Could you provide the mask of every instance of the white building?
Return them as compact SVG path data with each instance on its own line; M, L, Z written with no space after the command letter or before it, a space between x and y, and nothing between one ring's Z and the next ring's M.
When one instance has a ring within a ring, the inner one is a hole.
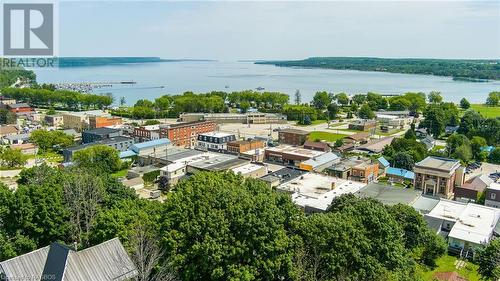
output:
M303 208L307 212L323 212L327 210L334 198L338 197L344 194L352 194L357 192L366 185L365 183L347 180L316 173L306 173L277 187L278 190L292 193L292 201L297 205Z
M209 133L203 133L198 135L197 140L197 148L205 150L222 151L227 149L227 144L228 142L236 140L235 134L224 133L218 132L211 132Z
M472 203L464 203L442 199L429 213L425 215L428 222L430 217L434 222L438 222L436 225L438 231L448 236L448 245L451 250L466 256L473 252L480 245L489 243L495 233L495 229L500 219L500 209L480 205Z

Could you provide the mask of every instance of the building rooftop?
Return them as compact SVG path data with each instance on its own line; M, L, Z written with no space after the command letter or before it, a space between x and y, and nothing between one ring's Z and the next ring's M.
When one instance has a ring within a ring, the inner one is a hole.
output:
M100 110L93 110L89 111L71 112L64 112L64 114L69 115L77 116L81 117L92 116L110 116L110 114L104 111Z
M158 156L157 157L168 162L177 162L182 161L184 162L189 161L192 159L201 159L203 158L199 158L204 156L208 157L212 157L217 154L197 150L178 147L169 147L165 152Z
M352 158L342 159L340 162L329 167L327 169L335 171L345 171L352 168L353 167L370 164L370 159L366 158L358 157L350 157Z
M343 138L347 139L351 139L357 141L358 141L369 138L370 137L370 133L368 132L360 132L355 134L349 135Z
M182 127L191 126L204 123L213 123L213 121L205 120L198 120L200 121L196 121L177 123L165 125L162 125L159 127L164 128L173 128Z
M437 204L427 215L433 217L442 219L450 221L457 221L460 215L466 207L468 205L465 203L460 202L456 201L446 200L442 199L444 200L440 200Z
M12 104L8 105L8 107L13 109L18 108L24 108L28 107L29 109L30 105L26 103L15 103L17 104Z
M1 262L0 263L0 273L6 277L6 280L45 280L47 276L52 276L51 280L63 280L67 281L88 280L119 281L132 279L139 273L117 237L92 247L78 251L75 251L64 245L58 243L54 243L50 245L20 256Z
M153 140L140 143L137 143L131 146L131 150L137 153L139 153L140 150L143 149L153 148L159 146L165 146L170 144L171 143L169 139L165 138L162 138L162 139Z
M328 152L321 155L311 158L310 159L303 162L303 164L308 165L309 165L314 168L315 167L320 166L325 164L336 160L340 158L339 156L334 153L330 152Z
M451 172L458 168L460 164L459 160L433 156L428 156L423 160L415 164L415 168L416 167L431 169L435 169L444 171Z
M393 187L388 185L377 183L370 183L355 194L361 198L372 198L377 200L384 204L388 205L403 204L411 205L419 199L421 192L417 190L397 187Z
M492 183L488 188L488 189L493 190L495 190L500 191L500 183Z
M377 159L384 167L389 167L390 165L390 163L382 156Z
M500 218L500 209L469 203L460 214L456 222L449 233L449 237L467 241L477 244L488 243L497 224Z
M291 193L292 193L292 201L296 204L305 208L309 208L320 211L326 211L331 203L333 199L344 194L355 193L365 186L365 183L351 181L315 173L306 173L298 177L277 187L277 189Z
M7 125L5 126L0 126L0 134L14 134L18 132L18 129L13 125Z
M21 134L11 135L4 137L10 141L21 140L25 140L29 139L30 135L30 133L25 133Z
M303 146L306 147L306 146L319 149L327 150L331 149L330 148L328 144L324 142L314 141L306 140Z
M310 132L298 129L289 128L287 129L283 129L278 132L280 133L282 133L297 134L306 136L309 135Z
M355 149L360 150L362 150L367 151L373 153L381 153L385 147L385 146L390 145L393 140L396 137L390 136L386 137L385 137L369 141L369 142L360 146Z
M414 172L403 169L391 167L388 167L386 171L386 174L389 175L401 177L410 180L412 180L416 177L415 176Z
M260 179L267 182L274 182L278 181L282 183L292 180L306 173L306 171L298 169L293 168L285 167L262 177Z
M288 154L300 156L311 158L319 156L325 153L325 152L313 150L306 149L298 147L286 145L278 145L280 146L273 147L269 147L265 149L267 151L279 153L283 153Z
M235 135L231 133L215 132L209 132L207 133L203 133L199 134L199 136L203 136L219 138L231 136L233 136Z
M421 195L412 205L412 207L418 211L423 214L426 214L430 212L438 204L440 200L437 198L429 196L423 195Z
M240 174L245 175L251 173L252 173L261 169L265 166L252 163L248 163L248 164L231 169L235 174Z
M188 164L189 166L197 169L215 171L221 171L233 168L239 166L243 165L250 162L246 160L240 159L236 156L225 154L217 154L217 156L207 159L205 159Z
M84 131L83 133L99 135L104 135L116 133L119 133L120 131L119 129L115 129L102 127L103 128L98 128Z

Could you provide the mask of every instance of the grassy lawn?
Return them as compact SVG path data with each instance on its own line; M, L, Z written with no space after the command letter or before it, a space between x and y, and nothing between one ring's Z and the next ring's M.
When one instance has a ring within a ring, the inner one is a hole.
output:
M390 136L397 133L407 130L408 129L396 129L398 130L394 130L387 132L382 132L381 130L377 130L376 133L377 135L384 136Z
M432 270L424 267L420 267L417 273L421 278L422 280L426 280L433 281L433 275L438 272L448 272L457 271L459 275L465 278L470 281L480 281L480 276L477 271L478 266L470 262L466 262L465 266L457 270L454 263L458 259L452 256L446 255L437 260L437 266Z
M500 117L500 107L495 107L487 106L483 104L473 104L472 103L471 108L477 111L482 115L485 117L489 118Z
M111 175L111 176L116 178L125 177L127 174L128 173L128 169L125 169L118 171L112 174Z
M299 124L297 121L296 125L298 126L302 126L303 127L317 125L322 124L327 122L327 120L316 120L312 121L310 125L305 125Z
M323 140L329 142L335 142L336 140L344 138L347 135L340 134L336 134L327 132L319 131L313 131L315 132L311 132L309 136L309 140L313 140L311 141L318 140Z
M349 129L335 129L335 130L348 132L352 132L356 133L365 132L363 131Z

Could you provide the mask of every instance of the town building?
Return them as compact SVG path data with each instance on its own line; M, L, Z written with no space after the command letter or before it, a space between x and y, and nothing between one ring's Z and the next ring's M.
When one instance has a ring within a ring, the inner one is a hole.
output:
M171 141L173 145L184 147L195 147L197 139L199 134L203 134L215 131L217 127L216 123L212 121L191 121L193 122L180 123L165 125L160 125L159 129L160 131L160 138L167 138Z
M195 150L176 147L167 150L168 156L163 157L161 164L167 164L161 168L160 171L161 176L166 177L166 184L170 186L174 185L187 174L187 166L191 163L197 162L203 160L207 160L211 158L215 158L218 154L210 152L206 152Z
M247 163L247 164L237 167L231 169L231 171L237 174L247 178L259 178L265 176L268 172L267 168L264 164L252 163Z
M328 167L332 166L332 165L340 162L341 158L336 154L332 152L327 152L325 153L307 160L300 163L299 166L300 169L310 171L321 172Z
M413 183L415 176L414 172L399 168L392 167L388 167L386 170L385 174L387 178L388 178L390 182L397 182L401 183L405 182L409 182Z
M329 175L340 178L367 183L371 182L377 179L379 174L379 167L378 163L373 163L369 158L357 157L350 157L352 158L341 159L340 162L326 168L325 171Z
M265 149L265 159L270 162L281 164L287 166L299 167L301 162L302 162L321 155L325 152L305 149L300 147L287 145L280 145L276 147L269 147Z
M120 125L122 124L122 119L121 117L117 117L97 116L89 116L89 126L91 129L100 128L111 126Z
M488 175L482 174L484 175L479 175L473 178L468 180L461 186L456 186L454 192L454 196L455 200L468 202L470 201L474 202L478 200L480 194L484 192L486 188L490 186L494 182Z
M386 169L390 167L390 164L388 160L387 160L382 156L378 158L377 161L379 165L379 175L384 174L385 174Z
M394 130L403 129L407 127L413 122L413 118L411 117L400 117L395 115L381 114L376 114L376 119L382 132L388 132Z
M9 110L10 111L14 113L28 113L33 111L33 110L29 104L25 103L16 103L14 104L10 104L6 105Z
M133 137L139 142L141 142L153 140L160 139L160 125L146 125L148 126L135 127L133 131Z
M21 134L9 135L5 137L4 138L4 143L11 144L21 144L28 143L31 133L23 133Z
M18 144L10 145L10 148L13 149L19 149L25 155L37 155L38 151L38 147L35 144L31 143L24 143L22 144Z
M85 149L91 146L98 145L105 145L113 148L121 152L126 151L134 144L133 138L122 136L116 136L118 137L113 137L95 141L93 142L67 148L63 150L64 163L72 162L72 158L75 152Z
M361 133L357 133L344 137L344 145L347 144L351 144L355 147L359 146L366 143L370 140L370 133L368 132L359 132Z
M250 140L231 141L227 143L227 151L234 154L240 154L245 152L254 150L258 149L262 149L266 146L262 140L248 139Z
M2 96L0 96L0 108L2 108L8 105L16 104L18 102L15 99Z
M410 111L406 111L408 110L404 111L378 111L374 113L377 115L381 114L386 115L395 116L401 118L405 118L410 117Z
M485 189L485 205L488 206L496 208L500 208L500 184L498 183L493 183Z
M301 146L304 144L308 137L310 133L306 131L297 129L283 129L278 132L278 140L280 144L285 144L297 146Z
M433 149L435 145L435 139L430 135L426 135L425 137L420 140L420 142L424 144L426 147L428 151Z
M122 135L122 131L117 129L103 128L96 128L98 129L94 129L83 131L82 134L82 140L84 144L106 139L120 136Z
M303 146L306 149L315 150L324 152L328 152L332 150L331 149L329 145L325 142L316 141L312 141L306 140Z
M19 131L17 127L13 125L0 125L0 139L2 139L8 136L14 135L18 134Z
M472 257L475 250L485 244L489 243L494 236L500 234L495 232L500 230L498 225L500 217L500 209L480 205L472 203L465 203L441 199L437 205L425 216L426 221L432 223L435 231L448 238L448 243L449 251L460 255L460 257Z
M377 125L377 122L373 120L361 119L360 120L356 120L348 124L348 129L352 130L363 131L368 131L372 129L375 129Z
M66 112L62 114L63 118L63 123L64 128L69 129L74 129L78 131L82 131L82 130L90 128L90 123L89 119L91 116L110 117L111 115L105 111L99 110L91 110L93 111L70 112Z
M234 134L218 132L210 132L208 133L204 133L198 134L196 146L198 149L214 151L218 151L221 152L227 150L227 143L237 140Z
M307 173L307 171L301 170L296 168L284 167L286 168L279 169L268 174L260 178L260 180L266 183L269 187L273 188L290 181L303 175Z
M425 194L447 198L451 198L453 196L454 188L462 186L464 181L464 174L465 170L458 160L441 157L429 156L427 158L415 164L414 169L415 177L414 188L419 189Z
M132 280L138 275L138 271L118 238L115 238L99 244L82 250L77 250L56 242L50 245L16 257L0 262L0 275L4 281L25 280L53 280L76 281L85 280L118 281Z
M44 121L50 126L57 127L55 128L63 127L64 125L64 119L62 115L47 115L44 117Z
M390 206L398 204L402 204L412 206L421 196L421 192L417 191L413 189L407 188L394 187L389 185L378 183L369 183L364 187L359 190L355 195L360 198L370 198L375 199L385 205L389 205Z
M244 114L242 113L184 113L180 115L179 119L181 122L206 121L212 121L218 124L232 123L253 124L283 124L287 122L287 119L285 115L272 113L249 112Z
M379 154L383 152L383 149L387 146L391 144L395 137L391 136L386 136L388 137L384 137L377 139L370 140L366 143L357 147L356 147L355 151L357 152L371 154Z
M216 156L208 159L204 159L196 162L189 163L187 166L187 173L194 174L200 171L210 171L214 172L219 171L225 171L233 169L244 165L250 162L246 160L241 159L236 156L227 154L217 154Z
M302 208L307 213L325 212L331 204L334 199L345 194L353 194L359 191L366 184L358 182L336 178L327 175L315 173L304 173L298 177L277 186L276 189L279 191L290 193L293 202Z

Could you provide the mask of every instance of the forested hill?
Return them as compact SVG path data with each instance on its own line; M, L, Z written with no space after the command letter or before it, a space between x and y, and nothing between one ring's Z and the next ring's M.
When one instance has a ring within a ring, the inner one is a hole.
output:
M450 76L456 79L461 79L475 81L474 79L479 79L500 80L500 60L472 60L450 59L397 59L379 58L357 57L312 57L302 60L278 61L264 61L254 62L257 64L270 64L278 66L289 67L323 68L332 69L370 71L378 71L395 73L418 74L422 74L442 76Z
M207 60L181 59L164 59L157 57L59 57L58 60L58 67L80 67L95 66L114 65L129 64L144 63L167 62L197 61L209 61Z
M35 81L36 80L36 76L34 72L32 71L21 69L10 69L8 70L4 69L0 69L0 89L10 86L16 82L18 78L26 79L31 81Z

